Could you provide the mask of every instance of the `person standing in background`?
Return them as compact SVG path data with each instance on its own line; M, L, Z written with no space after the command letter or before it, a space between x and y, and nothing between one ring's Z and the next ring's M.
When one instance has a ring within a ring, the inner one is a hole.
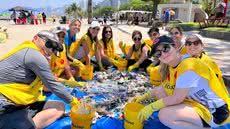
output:
M224 10L226 6L226 5L224 1L225 0L220 0L216 7L215 8L215 14L216 18L220 18L224 17Z
M42 15L43 23L46 24L46 15L43 11Z

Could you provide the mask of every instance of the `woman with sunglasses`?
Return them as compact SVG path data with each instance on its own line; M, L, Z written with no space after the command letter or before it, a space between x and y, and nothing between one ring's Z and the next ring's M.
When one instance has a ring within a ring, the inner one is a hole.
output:
M183 128L190 129L208 127L217 127L229 121L229 108L230 100L228 96L225 92L214 72L211 71L203 62L196 58L192 58L187 55L181 55L177 48L175 46L175 42L169 37L165 36L161 36L158 40L154 46L153 50L154 56L158 58L161 62L166 64L169 66L169 70L162 73L163 80L165 84L163 87L166 95L159 98L154 102L146 106L139 112L138 117L141 120L147 120L152 113L159 110L159 120L165 125L170 128L177 129L181 129ZM157 98L154 94L154 88L153 91L150 91L140 97L135 97L135 102L140 102L146 99L153 98L151 97Z
M99 64L102 64L102 66L111 66L115 61L112 60L115 59L116 56L114 46L113 35L112 28L109 26L104 26L103 30L102 31L102 38L99 42L98 49L99 47L98 51L99 49L98 53L99 51L99 57L98 55L99 59L98 60Z
M146 69L152 62L152 61L148 59L148 51L152 48L147 45L143 43L142 42L142 33L140 31L134 30L136 31L133 31L132 35L132 39L134 42L133 46L130 48L127 54L125 54L125 56L128 61L128 70L129 72L137 68L142 68ZM133 55L134 59L131 58Z
M178 27L172 27L169 32L170 36L172 37L175 42L175 46L178 48L179 48L181 54L186 54L187 53L186 49L184 45L184 42L182 40L183 36L183 32L181 27L177 26Z
M97 37L100 30L100 25L97 21L93 21L88 29L87 33L83 35L77 44L72 46L70 52L72 56L74 56L75 59L79 60L83 63L87 65L90 65L91 63L91 58L94 54L95 56L95 48L96 44L99 44L98 37ZM98 57L96 54L96 58Z
M200 35L196 34L192 34L194 35L190 35L186 38L185 43L185 44L187 51L187 53L192 57L194 57L200 59L201 61L209 66L211 70L213 70L216 75L220 81L222 85L226 92L227 94L228 92L225 85L222 77L222 73L217 63L210 57L204 52L204 44Z

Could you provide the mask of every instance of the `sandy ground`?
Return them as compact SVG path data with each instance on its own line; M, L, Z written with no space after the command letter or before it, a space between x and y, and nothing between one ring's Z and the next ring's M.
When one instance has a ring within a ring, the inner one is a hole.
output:
M10 22L4 21L0 21L0 25L3 26L7 27L7 31L9 35L9 37L5 43L1 43L0 46L0 56L4 55L6 53L19 44L26 40L32 40L34 35L41 30L49 30L57 26L63 26L67 28L68 28L68 25L63 25L56 23L54 24L50 23L38 25L15 25L12 21ZM116 28L113 27L114 38L113 38L116 44L117 44L116 47L117 52L120 53L120 48L119 50L118 45L119 41L123 41L129 44L131 44L132 43L130 34L125 33ZM89 26L86 19L84 19L82 23L81 31L77 34L77 38L79 38L84 34L86 33ZM101 26L101 30L99 36L100 39L103 26Z
M35 34L41 30L49 30L52 28L57 26L61 26L68 27L68 25L61 25L57 23L55 24L50 23L39 25L14 25L13 22L0 21L0 26L5 26L9 29L7 31L9 35L9 39L4 43L0 44L0 57L19 44L26 40L32 40L32 39ZM229 49L230 47L230 41L227 41L203 37L204 42L207 44L205 50L211 57L215 59L215 60L219 65L224 73L229 73L230 75L230 53ZM116 53L120 53L121 52L118 46L119 41L122 41L128 44L133 44L133 42L131 38L131 35L134 30L138 30L142 32L143 38L144 39L148 38L147 31L148 33L149 28L137 26L131 26L123 24L118 26L114 25L112 26L113 34L113 38L115 42ZM79 38L84 34L86 33L89 26L86 19L83 19L82 24L81 31L77 34L77 38ZM163 30L159 30L161 34L167 34L167 32ZM101 26L101 30L99 33L99 39L101 38L101 34L103 26Z
M10 23L5 21L0 21L0 25L3 26L7 27L7 31L9 35L9 36L8 40L4 43L0 44L0 56L2 56L3 55L16 46L26 40L32 40L33 36L38 32L41 30L48 30L56 26L58 26L57 24L53 24L49 23L45 25L14 25L11 21Z

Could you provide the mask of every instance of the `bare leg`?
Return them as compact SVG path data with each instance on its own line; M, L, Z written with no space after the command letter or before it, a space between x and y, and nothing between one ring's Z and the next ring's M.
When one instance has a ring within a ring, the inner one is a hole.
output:
M33 118L33 120L35 124L37 129L41 129L46 127L55 121L59 118L64 114L64 106L63 102L55 101L47 101L42 111L36 114Z
M203 129L203 125L200 117L196 112L194 108L189 105L185 104L179 104L174 106L166 107L160 110L159 114L159 118L162 123L170 128L175 129Z

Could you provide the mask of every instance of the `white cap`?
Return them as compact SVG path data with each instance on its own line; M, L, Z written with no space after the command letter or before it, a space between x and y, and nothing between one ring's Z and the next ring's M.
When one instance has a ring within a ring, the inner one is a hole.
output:
M189 36L186 37L186 40L192 38L190 37L195 37L196 38L202 42L204 45L203 38L200 34L195 34L191 33L187 35Z
M192 34L195 35L203 44L204 42L203 41L203 37L199 34Z
M90 26L91 28L100 27L100 23L97 21L92 21Z

